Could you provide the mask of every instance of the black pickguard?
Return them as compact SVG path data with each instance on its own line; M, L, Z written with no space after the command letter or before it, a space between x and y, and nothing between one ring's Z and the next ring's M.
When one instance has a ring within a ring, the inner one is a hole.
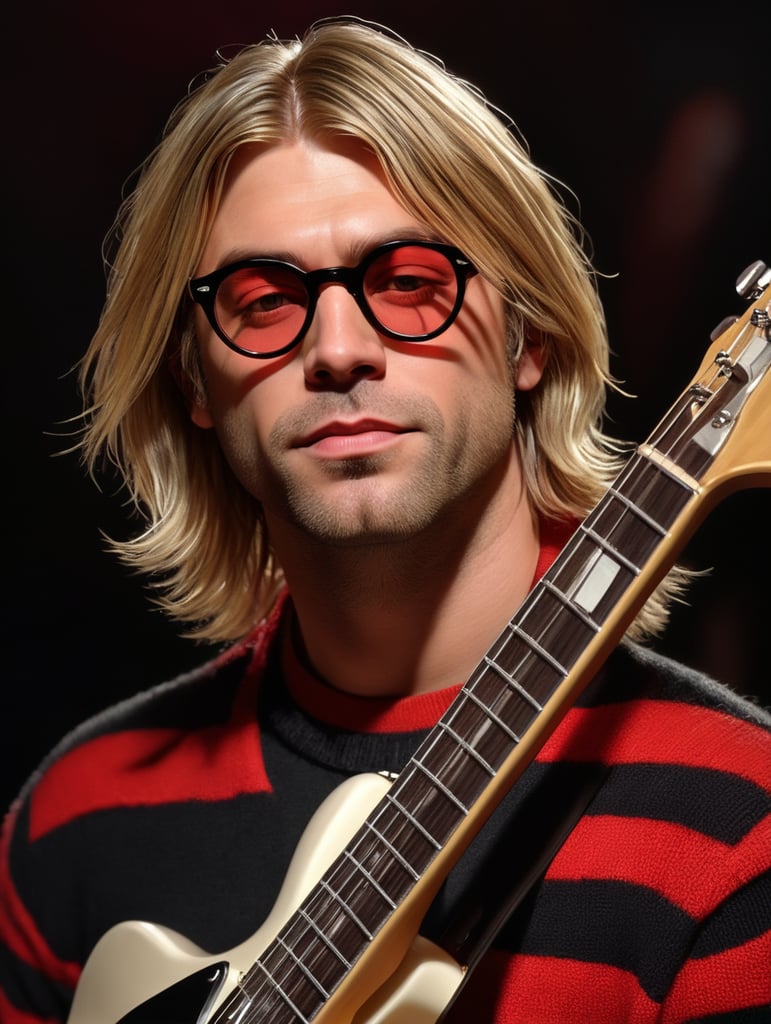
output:
M226 960L206 967L170 986L141 1004L119 1019L115 1024L195 1024L205 1021L205 1015L211 1006L227 975L228 965Z

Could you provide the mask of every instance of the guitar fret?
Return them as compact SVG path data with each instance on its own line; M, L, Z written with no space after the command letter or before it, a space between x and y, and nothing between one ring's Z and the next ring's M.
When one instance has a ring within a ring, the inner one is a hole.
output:
M484 659L485 663L506 681L518 694L524 698L526 702L538 712L543 710L542 706L517 680L492 658L486 655ZM528 635L517 627L510 626L513 632L525 639ZM545 660L551 663L553 659L544 652ZM564 675L566 674L565 670L560 668L559 670Z
M617 561L634 575L639 575L640 568L628 559L594 530L582 523L581 529L584 534L595 544L603 550L613 559Z
M444 720L440 720L438 726L447 734L470 756L485 770L490 777L496 776L497 769L490 765L480 752L476 750L472 744L465 740Z
M651 529L661 537L666 536L667 530L663 527L659 523L646 513L633 501L615 487L611 487L608 491L608 495L612 495L620 501L628 509Z
M421 876L412 866L400 852L374 825L369 819L365 823L366 826L388 850L407 872L412 877L413 881L418 881Z
M479 717L476 713L473 719L460 717L457 722L461 730L478 741L473 744L463 742L458 731L438 726L432 735L416 754L414 759L420 762L420 768L429 779L432 786L447 797L464 815L481 792L489 783L491 776L489 767L496 762L497 754L494 746L501 747L501 736L492 737L493 749L488 749L490 736L484 736L485 719L479 732ZM434 800L434 810L446 817L446 806L437 806ZM448 726L454 716L452 712L444 715L444 724ZM435 833L441 836L446 834L446 828L439 828ZM473 747L473 756L468 750L469 745ZM454 736L461 738L460 744Z
M301 972L311 983L323 998L327 999L330 994L315 976L279 934L276 938L276 940L289 956L293 962Z
M517 622L513 621L508 624L509 630L525 643L540 659L548 664L558 675L563 676L567 675L568 669L557 659ZM532 701L539 711L542 710L542 706L529 694ZM562 603L564 595L557 591L557 592Z
M431 782L436 788L440 792L458 808L464 815L468 813L468 809L448 787L442 783L440 779L429 770L420 760L413 758L411 763L423 773Z
M295 1016L297 1020L304 1024L310 1024L311 1018L306 1017L299 1008L272 975L261 961L257 960L255 965L261 969L272 988L280 997Z
M397 904L380 885L371 874L353 855L347 848L343 854L365 878L392 909L396 908Z
M391 823L400 823L391 845L384 834L380 838L367 821L342 856L337 872L328 875L328 879L339 892L349 898L351 907L369 924L372 931L376 931L378 922L397 907L420 875L409 861L415 851L414 830L405 831L405 823L402 817L397 818L392 809L386 805L385 812L393 817ZM396 849L401 840L406 840L404 852ZM420 844L426 849L425 840L419 839ZM388 828L390 822L386 821L384 828ZM366 884L360 879L363 875ZM419 863L425 863L424 857Z
M311 928L317 936L348 971L353 966L336 946L325 932L302 907L298 907L298 912Z
M601 627L598 623L567 595L551 581L547 579L543 579L544 588L550 592L564 607L574 614L589 628L594 632L599 632ZM557 668L556 663L553 667Z
M255 966L254 971L259 967L276 987L277 994L290 1002L293 1009L312 1019L318 1007L323 1004L340 981L352 958L345 958L345 965L327 941L319 942L319 938L327 938L305 914L297 913L280 932ZM290 1019L275 1011L287 1009L275 1005L276 994L265 993L257 1007L262 1015L269 1014L270 1022ZM255 991L264 992L265 978ZM249 982L251 972L244 980ZM295 1022L296 1018L292 1016L290 1021Z
M405 816L408 820L436 850L440 850L443 844L437 840L418 820L412 813L397 800L393 793L389 792L385 798L390 803L400 812Z
M484 711L485 715L492 721L511 739L514 744L518 744L522 738L513 730L482 700L468 687L463 691L464 695Z
M400 893L406 891L415 879L420 877L442 844L437 840L425 808L415 804L413 791L408 788L405 792L406 805L402 800L386 798L372 816L372 821L386 842L399 850L400 860L390 862L393 871L402 872L401 882L396 874L394 884L386 886L397 901L401 898ZM408 766L404 774L417 776L409 783L414 787L416 781L428 783ZM370 869L382 880L383 871L379 865L369 864ZM385 865L389 862L386 853L381 848L380 859ZM395 785L390 792L392 798L398 789ZM432 789L430 794L438 796L437 790Z
M241 993L243 998L240 999L239 1005L236 1005L237 1013L232 1012L225 1015L224 1019L234 1024L241 1024L246 1014L253 1012L254 996L244 986L240 979L236 981L236 986Z
M326 880L322 878L319 884L343 910L351 921L359 928L368 941L372 941L374 935L358 917L348 903L344 900L342 896L333 889Z

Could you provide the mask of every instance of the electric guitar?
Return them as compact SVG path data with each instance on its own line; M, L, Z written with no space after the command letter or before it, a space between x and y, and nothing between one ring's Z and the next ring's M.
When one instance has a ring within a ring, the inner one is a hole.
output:
M461 692L395 781L372 774L352 779L329 797L314 817L296 853L276 905L262 927L241 946L214 956L169 929L138 921L122 923L106 933L93 950L77 988L68 1024L328 1024L434 1024L462 985L468 967L418 935L420 923L447 874L604 661L709 510L730 492L749 486L771 486L771 270L756 262L740 278L736 288L750 304L744 315L720 326L693 381L630 461L483 658Z

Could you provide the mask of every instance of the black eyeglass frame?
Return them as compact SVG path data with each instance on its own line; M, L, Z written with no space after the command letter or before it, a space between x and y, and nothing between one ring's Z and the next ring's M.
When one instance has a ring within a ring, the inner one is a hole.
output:
M310 327L314 316L321 285L330 282L342 284L353 298L369 323L378 331L393 340L411 342L420 342L433 339L449 328L456 318L463 304L467 280L479 271L458 248L446 243L406 239L390 241L371 250L356 267L341 266L305 271L286 261L259 257L243 259L227 265L199 278L189 280L188 288L191 299L201 306L211 326L221 340L231 349L239 354L258 359L274 358L288 352L300 343ZM453 307L445 321L439 328L425 334L407 335L394 331L381 324L369 306L364 293L364 278L370 266L383 254L405 246L429 249L445 256L456 275L457 293ZM215 309L217 292L223 281L233 273L249 267L274 267L293 273L300 279L308 297L308 304L304 321L294 339L280 348L269 352L257 352L240 346L228 336L218 323Z

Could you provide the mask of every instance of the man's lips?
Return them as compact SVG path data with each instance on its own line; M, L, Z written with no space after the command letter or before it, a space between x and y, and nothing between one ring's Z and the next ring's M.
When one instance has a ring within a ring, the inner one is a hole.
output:
M317 427L297 440L293 446L297 448L313 448L318 454L341 455L364 454L368 451L378 449L394 442L397 438L413 429L389 421L367 418L349 422L336 420L325 423Z

